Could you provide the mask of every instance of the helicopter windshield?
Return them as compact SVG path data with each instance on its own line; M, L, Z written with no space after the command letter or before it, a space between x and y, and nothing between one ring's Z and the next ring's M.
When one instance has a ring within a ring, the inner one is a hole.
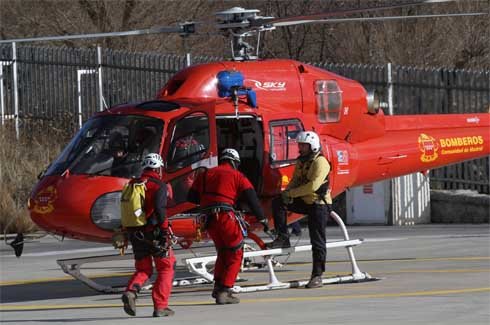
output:
M46 175L60 175L68 170L72 174L100 175L126 178L137 177L141 174L141 162L144 156L153 152L159 152L164 123L158 119L142 116L101 116L89 120L85 124L46 172Z

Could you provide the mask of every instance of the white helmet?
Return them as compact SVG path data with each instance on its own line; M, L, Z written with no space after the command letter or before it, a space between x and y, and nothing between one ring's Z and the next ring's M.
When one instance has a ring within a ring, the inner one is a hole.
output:
M240 158L239 154L235 149L231 148L227 148L223 150L221 154L220 160L230 160L234 162L240 163Z
M146 155L144 159L143 158L142 166L144 169L149 168L155 169L160 167L164 166L164 163L162 158L159 154L155 153L151 153L147 155Z
M313 153L317 153L320 149L321 148L319 136L314 132L312 131L301 131L296 138L297 142L300 143L306 143L310 144L310 147Z

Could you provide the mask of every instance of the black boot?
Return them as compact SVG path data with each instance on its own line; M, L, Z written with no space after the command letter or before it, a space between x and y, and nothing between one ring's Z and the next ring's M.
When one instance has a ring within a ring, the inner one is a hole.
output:
M320 276L312 276L310 280L305 286L305 288L318 288L323 286L322 279L322 277Z
M284 235L279 235L271 242L266 244L266 247L270 249L279 248L290 248L291 246L290 241L288 236Z
M131 291L127 291L125 292L124 292L121 298L124 305L124 310L127 314L131 316L135 316L136 314L136 299L137 297L135 292Z

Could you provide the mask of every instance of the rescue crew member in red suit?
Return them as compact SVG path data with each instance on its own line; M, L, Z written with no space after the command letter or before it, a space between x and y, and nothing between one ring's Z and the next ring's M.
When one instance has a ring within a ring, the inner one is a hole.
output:
M231 291L240 269L243 256L243 243L244 237L233 207L239 199L244 199L257 219L264 226L264 230L268 231L268 224L261 207L256 193L251 183L242 173L237 170L240 160L238 152L233 149L225 149L222 153L219 166L198 174L189 192L188 200L201 206L203 212L207 213L207 230L216 247L217 255L214 271L214 279L215 285L212 296L216 299L216 304L234 304L239 303L239 298L233 296Z
M144 208L147 219L147 225L140 227L130 227L126 229L132 246L135 260L135 272L129 281L126 290L122 296L125 312L132 316L136 316L136 305L137 293L153 273L153 261L157 272L157 277L152 290L152 298L154 306L153 317L169 316L174 315L174 311L167 307L171 292L174 274L175 256L169 244L169 223L166 217L167 187L161 180L162 174L163 160L159 154L151 153L146 156L142 162L143 170L140 179L133 181L144 182L146 186Z

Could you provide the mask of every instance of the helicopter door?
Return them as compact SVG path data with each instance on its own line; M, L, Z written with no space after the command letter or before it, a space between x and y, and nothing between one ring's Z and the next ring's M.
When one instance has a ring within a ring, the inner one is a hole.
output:
M295 166L296 160L299 154L296 139L297 134L305 129L300 117L290 116L293 114L278 114L270 118L264 120L264 128L266 128L266 135L264 139L264 144L265 150L268 154L268 165L264 170L263 178L264 184L262 195L272 196L276 195L287 186L293 173Z
M172 120L167 131L166 142L164 149L164 155L166 162L166 174L164 179L169 185L168 189L169 197L167 206L170 208L174 207L181 211L186 209L185 204L192 206L187 200L187 194L197 174L207 168L217 167L218 161L216 143L216 131L214 110L198 109Z
M250 181L259 194L262 186L263 147L263 132L262 127L255 116L241 116L239 120L234 116L219 116L216 121L217 127L217 144L219 153L226 148L233 148L237 150L240 156L241 161L239 169Z

